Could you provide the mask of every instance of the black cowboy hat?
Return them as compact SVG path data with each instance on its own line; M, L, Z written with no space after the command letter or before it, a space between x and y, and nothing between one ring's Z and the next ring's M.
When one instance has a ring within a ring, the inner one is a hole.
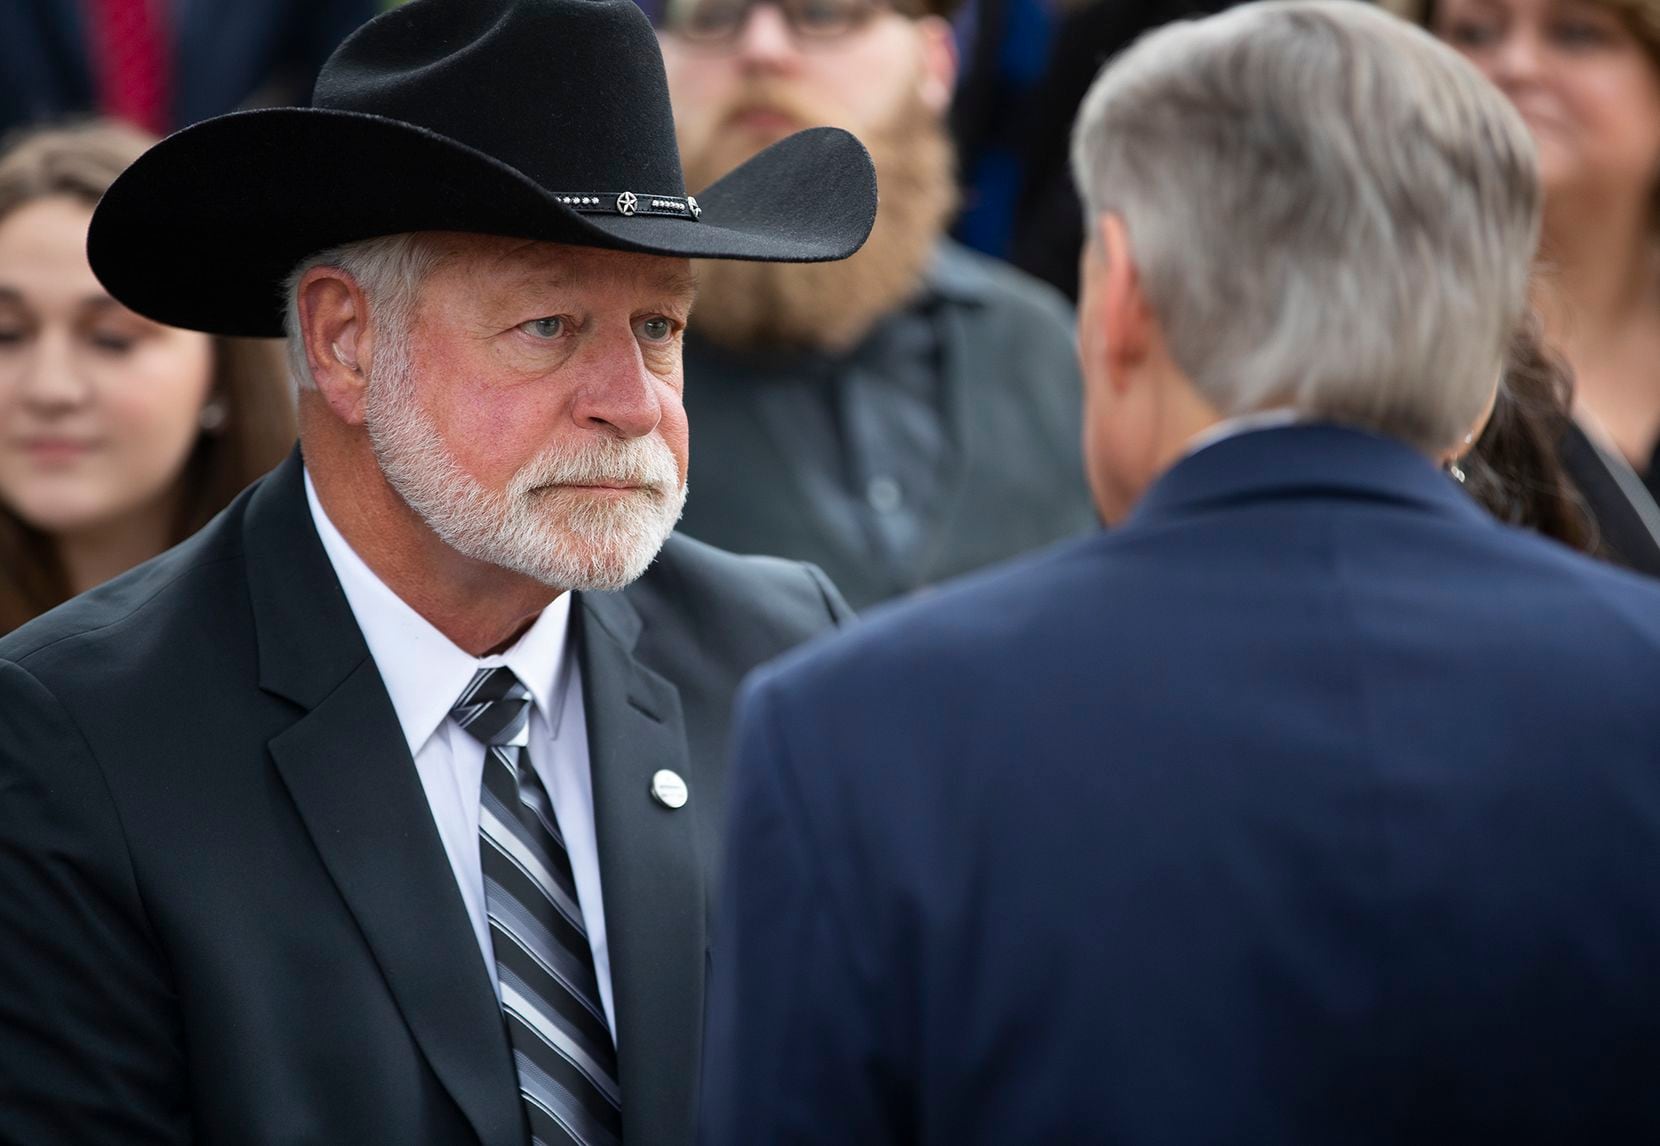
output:
M367 22L338 48L321 70L310 107L255 110L213 118L174 134L143 155L113 183L94 213L87 242L91 267L112 295L136 311L170 325L227 335L281 336L284 280L307 256L346 242L410 231L467 231L671 256L809 262L846 258L867 238L876 210L875 176L868 154L852 135L830 127L805 130L763 151L695 198L686 196L661 55L649 21L631 0L415 0Z

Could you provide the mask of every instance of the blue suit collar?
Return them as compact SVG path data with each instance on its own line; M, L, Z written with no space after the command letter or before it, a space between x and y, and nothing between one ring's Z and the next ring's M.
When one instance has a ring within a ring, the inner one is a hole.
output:
M1317 496L1394 501L1467 518L1474 524L1491 523L1492 519L1448 477L1423 456L1401 442L1364 431L1331 424L1302 424L1246 432L1210 445L1178 462L1151 486L1125 524L1138 525L1204 508L1258 501Z

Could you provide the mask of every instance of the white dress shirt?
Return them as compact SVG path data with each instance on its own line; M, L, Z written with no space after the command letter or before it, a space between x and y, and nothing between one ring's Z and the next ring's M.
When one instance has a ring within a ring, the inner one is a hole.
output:
M308 471L304 483L313 521L391 699L498 997L500 989L487 922L481 871L479 824L485 747L450 718L449 711L479 669L509 665L534 701L529 727L529 760L552 800L571 863L606 1017L615 1040L616 1026L595 832L592 784L580 669L567 641L572 596L566 592L549 605L509 650L479 659L460 649L386 586L350 546L324 513Z
M1258 431L1291 425L1302 419L1300 413L1291 409L1273 409L1221 420L1190 438L1185 446L1183 457L1190 457L1209 447L1231 438Z

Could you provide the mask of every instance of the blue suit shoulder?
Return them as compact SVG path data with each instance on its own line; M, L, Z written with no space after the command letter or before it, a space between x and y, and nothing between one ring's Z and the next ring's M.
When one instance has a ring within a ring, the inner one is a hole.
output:
M796 650L755 675L751 688L802 699L803 708L821 709L827 696L896 713L900 706L972 704L1022 679L1030 671L1049 672L1063 648L1078 656L1076 641L1084 630L1101 640L1092 650L1093 671L1104 678L1146 662L1164 617L1183 612L1188 591L1217 600L1212 533L1208 524L1195 519L1139 523L1074 539L872 611L852 630ZM1513 642L1616 675L1636 658L1660 656L1660 583L1521 530L1491 522L1465 532L1462 556L1501 575L1484 583L1454 584L1445 591L1470 595L1472 632L1497 642L1506 639L1495 627L1507 617L1514 621ZM1245 560L1273 573L1268 555L1260 553ZM1383 563L1414 560L1410 552L1385 553ZM1492 632L1484 624L1494 606L1500 612ZM1250 535L1249 512L1239 524Z
M924 1124L943 1142L1288 1140L1306 1113L1352 1130L1354 1109L1381 1111L1368 1141L1408 1140L1411 1128L1503 1124L1519 1109L1559 1116L1540 1142L1583 1119L1571 1095L1644 1093L1609 1045L1654 1045L1652 879L1660 722L1660 587L1495 523L1417 458L1320 430L1224 444L1128 524L873 613L858 629L787 657L754 678L740 724L704 1111L720 1141L897 1141ZM1027 1068L986 1074L1015 1030L1042 1030ZM1113 1063L1123 1103L1098 1102L1101 1062ZM1344 465L1296 468L1331 449ZM1171 1101L1170 1078L1205 1101ZM1248 462L1197 480L1231 455ZM969 998L973 1008L916 1006Z
M1580 598L1588 607L1605 609L1611 617L1628 626L1634 636L1647 642L1656 653L1660 653L1660 581L1617 565L1583 556L1556 543L1515 527L1503 526L1503 530L1536 555L1541 565L1566 574L1565 583L1577 589Z
M1065 621L1055 615L1054 602L1080 579L1089 577L1118 539L1099 531L974 573L862 614L860 623L831 639L804 645L757 672L750 689L772 687L805 697L845 696L845 689L859 690L867 701L881 708L895 704L894 685L901 685L907 698L961 691L966 682L1011 671L1010 655L1029 642L1042 642L1044 627Z

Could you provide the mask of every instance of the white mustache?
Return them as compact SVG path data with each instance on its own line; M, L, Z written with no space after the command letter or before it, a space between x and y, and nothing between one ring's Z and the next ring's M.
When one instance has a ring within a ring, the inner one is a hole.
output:
M650 490L659 496L666 496L679 487L679 472L673 455L661 438L654 436L626 440L596 439L580 448L551 451L533 460L516 473L509 492L516 497L547 486L578 485L603 485L632 486Z

